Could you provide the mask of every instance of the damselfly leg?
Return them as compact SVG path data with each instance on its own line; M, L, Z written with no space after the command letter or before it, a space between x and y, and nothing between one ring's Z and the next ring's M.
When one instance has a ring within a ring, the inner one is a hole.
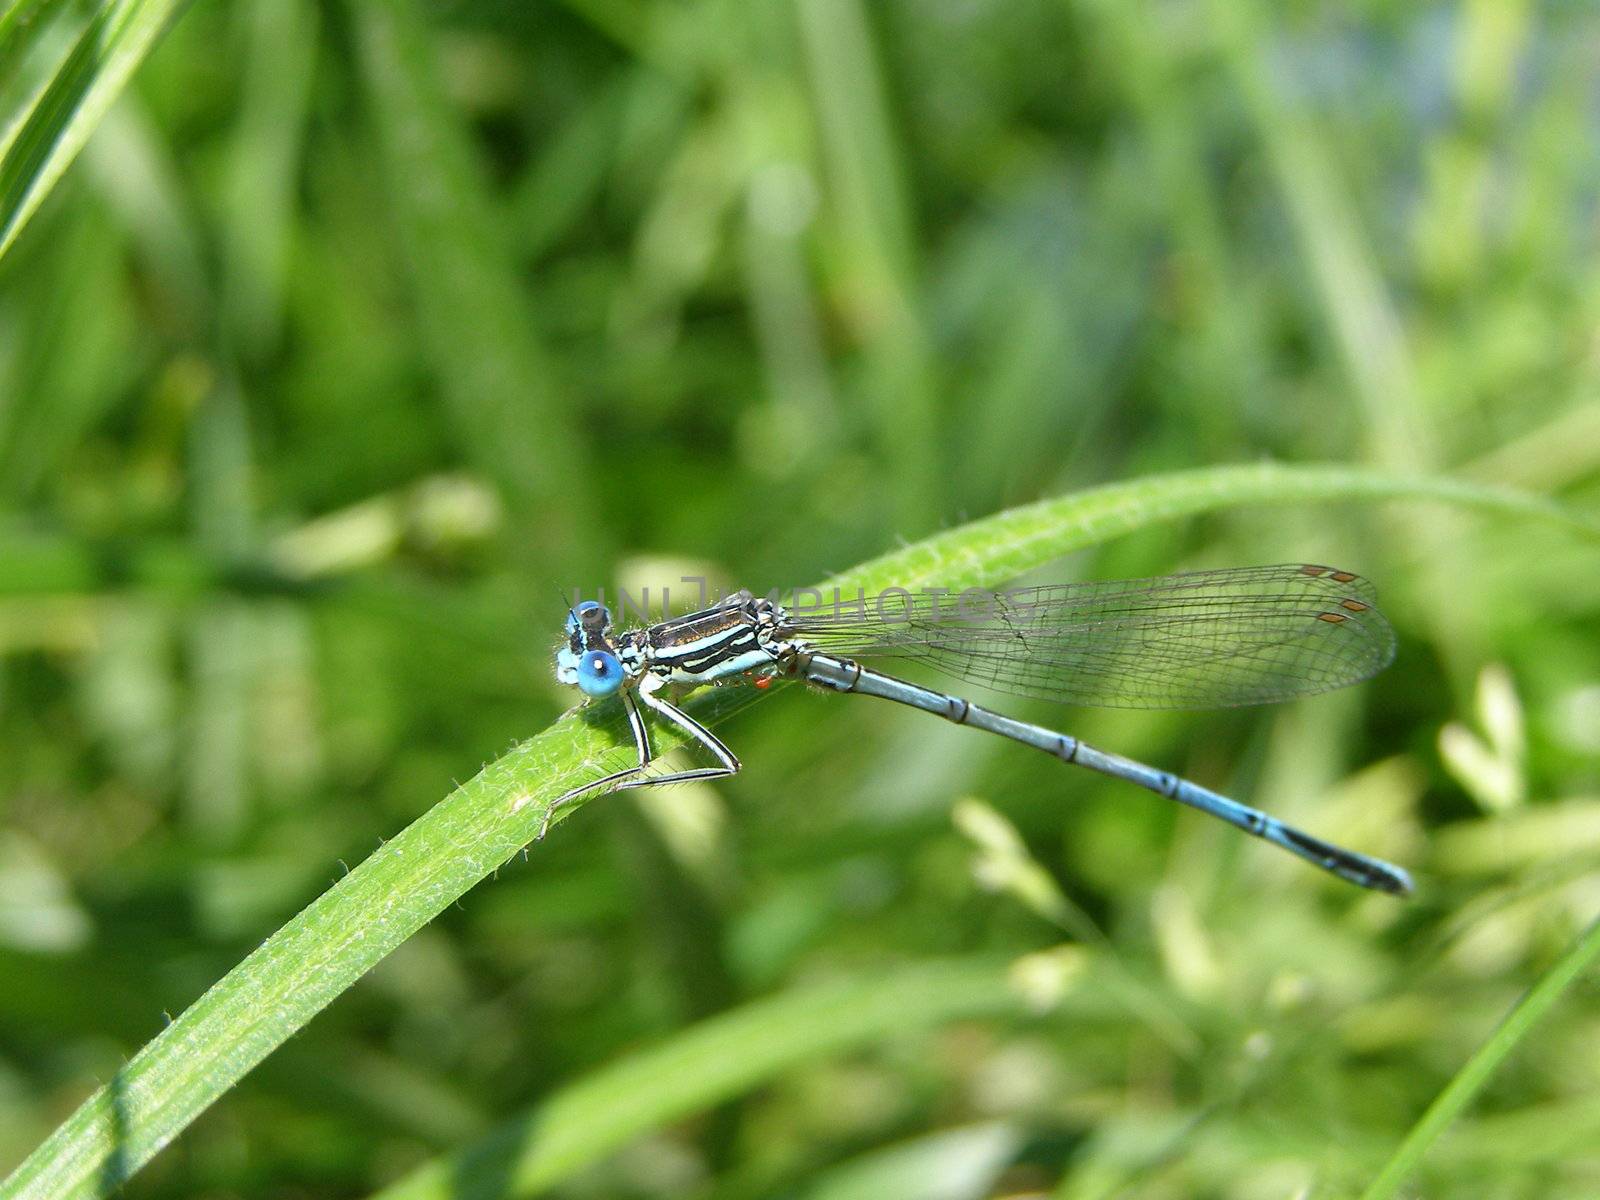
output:
M537 837L541 840L546 836L555 813L580 796L601 789L621 790L727 777L739 772L742 764L732 750L706 727L658 695L660 684L658 680L646 680L636 690L639 701L657 715L677 726L718 760L717 766L697 767L655 776L644 774L656 759L648 730L635 702L633 691L623 691L622 697L629 721L638 758L636 765L601 777L568 791L551 803L542 821Z

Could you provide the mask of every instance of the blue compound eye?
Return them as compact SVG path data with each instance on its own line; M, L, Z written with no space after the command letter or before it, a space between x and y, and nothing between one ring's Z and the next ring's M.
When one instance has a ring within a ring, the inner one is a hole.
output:
M621 665L617 657L607 651L585 651L578 662L577 675L578 686L588 696L598 698L609 696L618 691L622 684L624 675Z

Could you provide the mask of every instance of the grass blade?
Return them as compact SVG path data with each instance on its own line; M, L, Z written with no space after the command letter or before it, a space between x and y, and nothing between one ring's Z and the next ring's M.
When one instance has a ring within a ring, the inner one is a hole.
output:
M892 467L888 487L896 529L922 529L936 509L938 458L934 423L939 399L930 337L919 305L913 213L900 162L868 10L859 0L805 0L796 7L800 37L812 82L818 138L829 179L829 194L836 200L840 279L835 286L856 296L854 319L862 346L865 379L860 391Z
M505 223L466 125L448 97L422 8L412 0L386 0L355 8L361 57L401 245L406 253L420 330L444 400L462 435L462 443L509 499L519 538L532 549L571 556L603 552L604 532L589 525L592 472L586 466L588 454L572 427L572 404L562 396L515 270ZM561 521L543 519L552 509L564 513Z
M189 0L105 0L53 77L46 83L16 125L0 159L0 259L5 255L26 223L68 167L133 74L168 27L186 6Z
M574 710L489 765L387 843L311 904L194 1003L61 1125L0 1187L0 1200L44 1200L105 1194L142 1166L239 1079L402 942L532 840L552 799L591 776L598 758L627 738L611 706L594 712ZM1594 535L1597 528L1536 497L1448 480L1405 477L1345 467L1258 465L1195 470L1115 484L998 513L891 553L824 585L871 590L936 584L959 589L996 584L1067 553L1147 525L1236 505L1362 499L1427 499L1564 523ZM715 724L771 691L708 688L686 706L702 722ZM673 730L661 729L654 740L662 753L683 743Z
M1360 500L1430 500L1461 507L1556 522L1591 537L1600 536L1600 523L1528 493L1440 477L1415 476L1328 464L1291 465L1267 462L1175 472L1101 486L1068 496L1013 508L985 519L944 532L870 562L825 584L872 590L934 582L955 587L992 586L1037 567L1040 563L1158 522L1239 505ZM976 533L985 547L981 558L972 555L970 547Z
M0 15L0 96L8 101L16 99L8 94L24 74L24 67L42 32L48 29L57 14L64 6L66 0L12 0Z
M1390 1200L1419 1165L1427 1151L1449 1125L1464 1111L1501 1064L1553 1007L1568 988L1600 957L1600 920L1596 921L1505 1017L1499 1026L1434 1100L1362 1196L1362 1200Z
M1337 176L1319 130L1274 81L1262 51L1264 14L1251 4L1228 0L1210 5L1222 42L1225 61L1259 130L1335 342L1365 416L1376 460L1393 469L1425 470L1436 458L1422 406L1422 394L1397 307L1360 225L1352 198Z
M1022 1013L1022 998L1008 983L1004 963L960 960L916 965L879 976L836 981L797 989L704 1021L657 1046L590 1075L505 1124L469 1150L435 1160L378 1194L381 1200L480 1200L531 1193L568 1177L642 1133L745 1092L797 1064L967 1016Z
M965 1127L942 1130L869 1152L826 1171L799 1194L802 1200L879 1200L883 1197L915 1197L919 1200L973 1200L994 1195L996 1182L1026 1140L1027 1131L1014 1122L998 1120Z

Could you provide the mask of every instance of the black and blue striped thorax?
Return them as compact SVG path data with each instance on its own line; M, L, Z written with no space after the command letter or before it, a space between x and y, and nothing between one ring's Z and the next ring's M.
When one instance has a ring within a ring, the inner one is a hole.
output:
M702 684L782 663L793 655L794 645L783 635L787 617L780 605L744 590L710 608L622 635L618 641L618 656L631 673L649 672L680 686Z

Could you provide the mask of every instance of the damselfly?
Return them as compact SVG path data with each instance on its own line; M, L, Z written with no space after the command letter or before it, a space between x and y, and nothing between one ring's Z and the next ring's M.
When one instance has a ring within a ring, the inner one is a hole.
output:
M1169 773L1093 747L1067 735L871 669L862 660L887 658L914 661L1003 693L1085 705L1145 708L1212 708L1282 701L1352 684L1380 671L1393 657L1394 637L1365 579L1327 566L1294 564L1169 575L1160 578L1024 588L998 593L887 592L851 603L787 605L743 591L703 610L618 634L604 605L586 600L569 610L556 676L594 699L621 697L638 760L560 796L549 812L594 789L641 787L734 775L742 764L719 738L666 697L675 691L752 675L759 684L776 677L800 678L831 691L881 697L1040 749L1062 760L1132 783L1210 814L1362 887L1407 894L1412 883L1403 869L1311 836L1260 811ZM716 764L652 775L654 753L640 704L705 748Z

